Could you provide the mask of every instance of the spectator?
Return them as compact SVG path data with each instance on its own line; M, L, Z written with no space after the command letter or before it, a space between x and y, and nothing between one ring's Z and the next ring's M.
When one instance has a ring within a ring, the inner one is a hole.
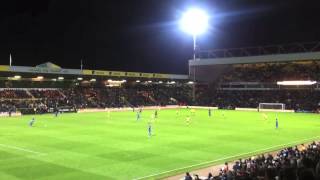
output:
M186 174L184 180L192 180L193 179L189 173L190 172L186 172Z

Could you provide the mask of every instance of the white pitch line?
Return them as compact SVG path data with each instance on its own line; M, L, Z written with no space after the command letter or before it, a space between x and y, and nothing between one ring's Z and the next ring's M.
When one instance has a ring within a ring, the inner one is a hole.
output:
M295 141L288 143L272 146L270 147L257 150L245 153L238 154L231 156L221 158L210 161L200 163L184 167L174 169L157 173L142 177L135 178L132 180L139 180L164 174L176 171L185 169L190 168L197 166L208 164L212 164L212 163L216 162L233 158L247 155L255 153L262 152L279 147L280 147L297 144L305 142L310 140L314 140L319 138L320 136L316 136L316 137L304 139L302 140Z
M26 152L35 154L40 155L45 155L47 154L35 151L28 149L15 146L3 144L0 144L0 147L3 147L9 149L13 149Z

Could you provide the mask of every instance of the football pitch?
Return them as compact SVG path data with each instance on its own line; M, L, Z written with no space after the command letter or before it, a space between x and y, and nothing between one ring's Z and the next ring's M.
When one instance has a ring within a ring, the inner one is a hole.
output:
M158 110L158 118L154 120L151 117L154 112L153 110L143 110L140 121L136 121L136 112L129 111L125 112L112 112L86 113L62 114L56 118L53 114L4 118L0 118L0 179L11 180L25 179L30 180L77 180L82 179L99 180L156 179L193 169L214 164L220 164L226 161L279 149L288 146L320 139L320 115L314 114L290 113L270 113L248 112L221 110L213 110L210 118L207 110L196 110L193 115L188 109L175 110ZM34 127L29 127L28 123L34 116L36 120ZM148 136L148 123L152 123L152 137ZM275 129L275 120L277 116L279 120L279 129ZM186 122L186 117L190 115L190 123Z

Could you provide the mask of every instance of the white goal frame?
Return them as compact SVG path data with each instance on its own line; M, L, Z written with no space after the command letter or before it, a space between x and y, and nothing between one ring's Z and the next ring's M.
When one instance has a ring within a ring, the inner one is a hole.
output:
M258 112L265 111L281 111L279 112L285 111L285 104L283 103L259 103L258 110ZM280 108L272 108L272 106L277 106ZM268 107L269 105L269 108L264 108L264 106Z

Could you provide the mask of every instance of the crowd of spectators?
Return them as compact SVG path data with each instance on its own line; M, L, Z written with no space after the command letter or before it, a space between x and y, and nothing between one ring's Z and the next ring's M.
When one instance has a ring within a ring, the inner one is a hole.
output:
M187 180L197 179L220 180L320 180L320 143L313 142L309 145L301 145L301 147L286 148L282 150L275 154L262 155L246 159L240 159L234 163L234 165L230 168L227 162L220 170L219 174L214 176L210 173L207 178L200 178L196 174L193 178L188 172L184 179Z
M316 61L310 61L312 62L278 63L270 63L248 64L241 64L233 65L231 69L227 72L223 76L220 80L220 82L274 82L284 80L320 80L320 62Z
M1 89L0 92L0 99L18 99L18 98L22 99L26 98L30 98L32 97L25 92L27 91L15 89Z
M148 85L129 85L121 87L77 87L62 89L1 89L0 96L1 103L0 108L0 112L19 109L26 109L30 108L37 109L42 112L45 112L58 107L74 107L75 109L90 108L111 108L128 107L151 106L159 106L183 104L187 105L216 106L225 109L232 109L236 107L253 108L257 108L260 103L284 103L287 109L292 109L296 111L315 111L319 110L320 100L320 91L313 89L301 89L297 90L289 89L261 90L223 90L213 87L199 85L195 93L196 97L194 101L192 97L192 87L185 85L163 85L152 84Z
M164 105L183 103L187 103L191 101L190 87L185 86L147 85L137 85L133 86L113 87L78 87L63 89L12 89L8 90L4 89L0 92L0 102L1 100L0 112L5 112L18 110L32 109L33 112L40 112L42 113L51 111L54 109L64 107L74 107L75 109L88 108L108 108L130 107Z
M29 91L31 92L30 93L36 98L45 98L49 99L56 98L61 98L65 97L57 90L53 89L33 89Z

